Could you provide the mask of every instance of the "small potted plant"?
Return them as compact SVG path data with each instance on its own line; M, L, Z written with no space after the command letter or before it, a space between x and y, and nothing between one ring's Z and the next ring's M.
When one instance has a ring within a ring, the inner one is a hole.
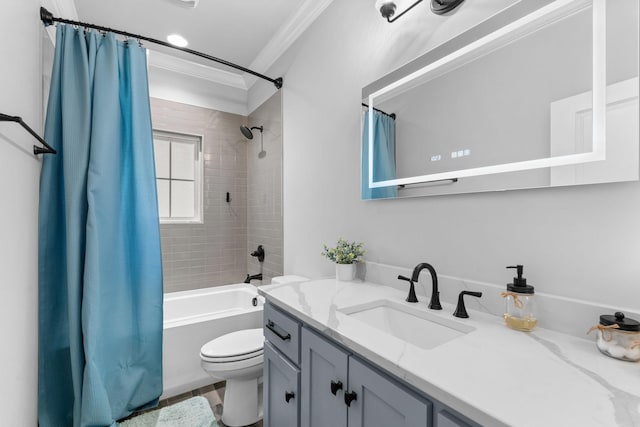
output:
M336 279L342 281L350 281L354 279L355 275L355 263L360 261L365 252L363 248L363 243L349 242L341 238L340 237L335 248L329 248L325 243L322 255L336 263Z

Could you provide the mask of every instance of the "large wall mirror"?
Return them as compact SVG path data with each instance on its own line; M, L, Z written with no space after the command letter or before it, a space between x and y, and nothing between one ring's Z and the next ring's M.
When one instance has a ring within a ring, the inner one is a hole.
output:
M368 199L448 194L637 180L639 171L638 52L638 0L557 0L552 2L520 2L363 89L362 140L362 199Z

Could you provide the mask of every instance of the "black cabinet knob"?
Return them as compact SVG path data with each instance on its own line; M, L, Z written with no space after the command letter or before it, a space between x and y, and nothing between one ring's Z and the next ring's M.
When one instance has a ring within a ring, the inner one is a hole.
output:
M343 386L342 382L341 381L337 381L337 382L332 380L331 383L331 392L334 396L336 395L338 390L342 390Z
M295 393L293 392L288 391L286 392L285 393L285 399L287 403L293 398L295 398Z
M356 401L357 399L357 393L353 391L351 392L345 392L344 395L344 399L345 403L349 408L352 401Z

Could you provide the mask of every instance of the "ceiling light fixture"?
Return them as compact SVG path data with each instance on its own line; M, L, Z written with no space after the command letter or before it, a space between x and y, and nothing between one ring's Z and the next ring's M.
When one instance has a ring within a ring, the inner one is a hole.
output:
M397 7L396 3L394 1L384 0L377 0L375 6L377 10L379 10L383 18L386 18L389 23L395 22L399 18L424 0L418 0L398 15L394 17ZM464 0L431 0L431 11L435 14L441 15L450 12L459 6Z
M168 36L167 37L167 41L171 44L178 47L185 47L188 45L188 41L182 36L178 34L172 34Z

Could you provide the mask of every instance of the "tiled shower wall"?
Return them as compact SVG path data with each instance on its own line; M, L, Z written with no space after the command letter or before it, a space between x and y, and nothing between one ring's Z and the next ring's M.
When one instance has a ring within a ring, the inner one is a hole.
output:
M261 148L260 131L254 131L254 138L247 148L248 183L247 214L248 248L250 252L256 249L258 245L263 245L265 252L265 259L262 267L263 283L268 284L273 276L283 275L283 234L282 189L282 96L280 90L248 116L250 126L263 126L263 143ZM248 269L250 274L255 274L260 271L260 265L255 257L248 256Z
M204 171L203 192L203 224L162 224L160 228L163 260L164 292L172 292L242 282L247 274L247 144L238 127L246 122L246 118L242 116L174 102L151 98L153 129L203 136ZM231 196L231 203L224 201L227 190Z

